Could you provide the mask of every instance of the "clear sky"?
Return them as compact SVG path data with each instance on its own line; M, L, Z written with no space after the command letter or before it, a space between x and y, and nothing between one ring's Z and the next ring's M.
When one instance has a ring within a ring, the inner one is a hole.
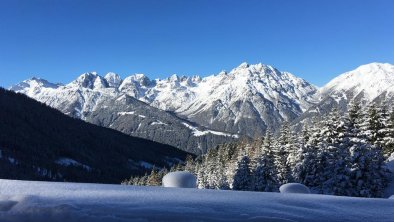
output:
M96 71L101 74L111 71L118 73L123 77L136 73L143 73L152 78L163 78L175 73L182 75L191 75L198 74L204 76L217 73L223 70L230 70L243 62L269 64L283 71L288 71L316 85L321 86L340 73L354 69L360 65L372 62L383 62L394 63L394 1L390 0L312 0L308 1L280 0L147 0L136 1L108 0L45 0L0 0L0 86L6 87L33 76L41 77L50 81L66 83L74 79L83 72Z

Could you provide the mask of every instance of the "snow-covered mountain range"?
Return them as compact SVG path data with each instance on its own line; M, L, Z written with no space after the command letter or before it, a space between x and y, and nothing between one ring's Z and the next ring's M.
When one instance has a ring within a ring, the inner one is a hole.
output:
M292 121L296 119L302 119L313 113L322 114L334 106L346 104L353 99L364 101L388 100L394 99L394 66L389 64L373 63L361 66L355 70L343 74L334 79L325 86L319 89L306 81L287 72L282 72L271 66L260 64L251 65L243 63L229 72L222 71L218 74L205 77L194 76L190 77L173 75L168 78L151 80L143 74L135 74L122 79L116 73L111 73L101 76L94 72L81 74L77 79L66 85L49 83L45 80L37 78L26 80L10 88L11 90L25 94L48 105L56 108L68 115L104 126L113 128L129 134L172 145L196 153L203 152L208 148L217 144L236 139L244 135L248 137L260 136L269 128L275 129L284 121Z

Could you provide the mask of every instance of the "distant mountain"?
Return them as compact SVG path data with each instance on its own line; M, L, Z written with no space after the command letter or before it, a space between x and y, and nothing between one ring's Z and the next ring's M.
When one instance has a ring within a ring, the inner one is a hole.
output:
M129 136L114 130L101 127L67 116L56 110L23 95L6 90L0 88L0 178L39 180L73 181L80 182L94 182L117 183L133 174L140 174L150 169L154 165L158 167L167 167L185 159L187 153L173 147L143 139ZM55 89L60 86L51 84L38 79L25 83L35 87L44 85L49 89Z
M122 80L117 74L109 73L103 77L94 73L85 73L67 85L51 84L41 79L34 78L18 84L9 89L25 94L33 98L59 110L68 115L78 118L103 126L110 127L128 134L172 145L184 150L198 154L206 152L208 148L243 137L250 137L261 136L267 128L275 129L284 121L291 121L301 115L304 111L314 104L314 98L317 88L305 81L287 72L281 72L271 66L261 64L251 65L244 63L228 73L224 71L218 74L202 78L198 76L187 77L174 75L168 78L152 80L142 74L135 74Z
M372 103L376 103L391 106L394 101L394 65L386 63L371 63L369 64L363 65L353 70L340 75L332 80L317 92L316 97L318 102L316 105L311 107L297 119L296 118L295 123L309 121L314 117L318 117L323 116L329 112L335 107L341 111L345 111L349 103L354 101L359 103L364 106Z
M119 88L120 91L160 109L173 112L178 116L205 127L215 130L245 135L252 137L261 135L268 127L275 128L284 120L290 121L298 116L313 104L313 96L317 89L306 81L286 72L281 72L271 66L261 64L251 65L244 63L228 73L223 71L216 75L212 75L204 78L197 76L190 77L173 75L163 80L151 80L143 74L138 74L125 78Z

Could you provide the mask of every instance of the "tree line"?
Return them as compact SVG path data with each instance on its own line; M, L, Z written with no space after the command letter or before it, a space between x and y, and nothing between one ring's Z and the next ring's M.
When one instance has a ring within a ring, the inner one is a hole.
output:
M315 119L309 124L305 124L301 132L293 132L288 123L284 123L279 132L274 135L268 130L263 138L257 139L253 142L240 142L221 145L194 159L190 157L182 164L171 167L170 171L185 170L193 173L197 176L198 189L226 189L252 191L277 192L280 185L291 182L301 183L309 187L313 193L347 196L368 197L381 197L389 181L389 171L385 165L385 160L394 150L394 109L389 113L386 107L373 104L363 108L357 103L352 102L344 114L335 109L327 115L319 120ZM133 177L123 182L123 184L136 185L161 185L161 179L168 171L164 169L153 168L151 174L140 177Z

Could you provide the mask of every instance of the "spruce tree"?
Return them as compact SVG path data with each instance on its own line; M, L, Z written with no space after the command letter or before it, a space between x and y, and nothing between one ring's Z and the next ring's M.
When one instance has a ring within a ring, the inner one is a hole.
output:
M259 155L256 159L256 167L253 173L252 186L251 188L256 191L272 192L276 192L278 189L278 183L276 177L276 170L274 161L274 157L271 145L272 145L272 137L271 132L267 131L264 141L262 145L261 151Z
M249 169L250 160L248 156L246 155L245 151L241 151L237 161L236 164L234 176L233 178L232 189L237 190L243 190L245 191L250 190L251 181L250 168Z
M279 138L275 141L274 145L275 155L275 164L277 168L277 178L280 185L287 183L292 181L291 169L289 164L288 163L288 158L292 148L292 144L290 134L290 130L289 126L287 122L285 122L282 127L280 133Z

